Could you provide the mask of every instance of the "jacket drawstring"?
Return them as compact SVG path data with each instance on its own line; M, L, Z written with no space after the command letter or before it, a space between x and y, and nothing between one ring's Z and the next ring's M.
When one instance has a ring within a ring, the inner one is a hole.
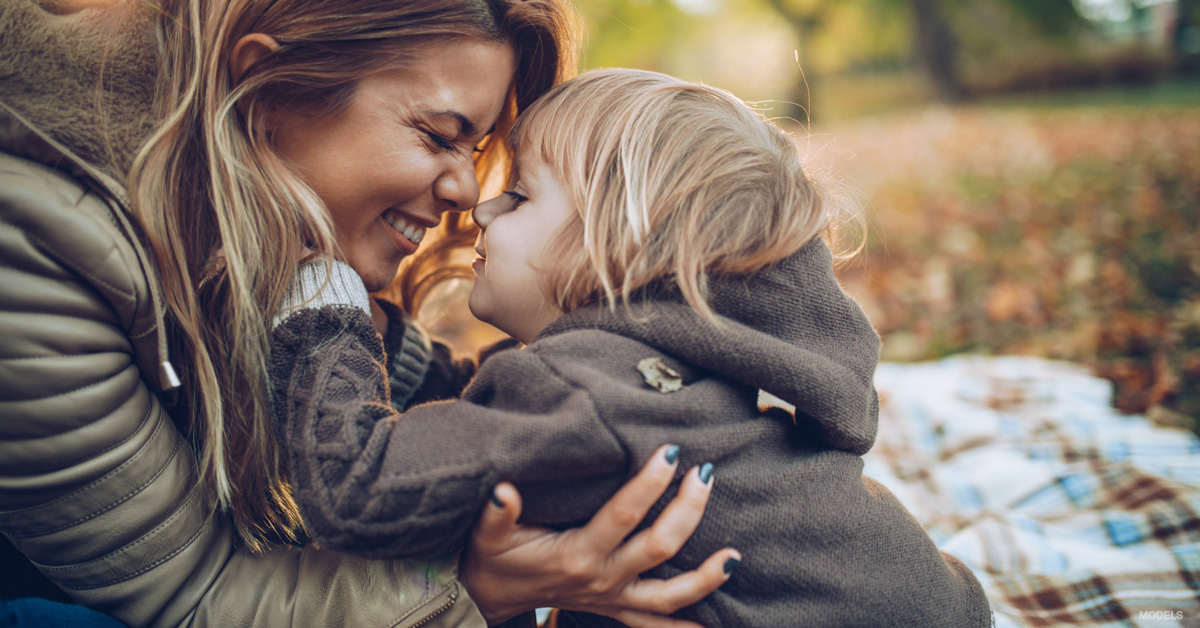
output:
M106 173L80 157L54 138L44 132L6 104L0 102L0 106L24 126L65 156L71 159L74 164L82 169L113 198L117 201L118 207L112 208L128 240L132 243L141 264L147 271L156 268L141 242L138 232L123 209L129 206L129 200L124 187ZM165 320L166 307L154 274L147 272L146 276L155 315L154 325L157 339L158 367L157 377L160 390L165 392L179 388L182 383L170 359Z
M179 388L182 382L170 360L169 347L166 331L165 318L166 309L160 288L154 278L156 271L153 277L147 272L147 283L150 289L152 303L155 314L155 325L158 343L158 380L160 390L165 392ZM133 244L140 261L144 268L157 270L141 242L137 232L125 212L119 207L114 211L126 232L127 237ZM115 196L124 207L129 205L122 188L117 188Z

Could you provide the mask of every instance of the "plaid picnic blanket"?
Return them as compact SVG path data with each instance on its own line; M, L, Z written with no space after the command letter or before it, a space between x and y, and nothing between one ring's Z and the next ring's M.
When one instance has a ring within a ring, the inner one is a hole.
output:
M1200 442L1190 432L1156 427L1143 417L1122 415L1112 408L1110 384L1075 365L1023 357L955 357L931 364L881 364L875 377L881 400L879 439L866 457L865 473L887 485L927 529L939 546L971 566L983 585L993 606L997 628L1060 626L1123 627L1200 627Z

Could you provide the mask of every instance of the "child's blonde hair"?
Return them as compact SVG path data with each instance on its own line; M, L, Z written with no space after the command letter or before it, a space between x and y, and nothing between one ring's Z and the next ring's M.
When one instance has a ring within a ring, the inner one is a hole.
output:
M706 301L709 277L749 273L796 253L828 224L827 207L817 185L807 177L796 146L789 135L727 91L652 72L626 69L590 71L551 90L520 117L513 131L513 143L523 160L535 159L549 167L568 189L579 218L564 225L547 258L557 260L548 277L550 293L564 313L587 303L628 301L632 292L660 278L670 278L696 310L710 319L714 315Z

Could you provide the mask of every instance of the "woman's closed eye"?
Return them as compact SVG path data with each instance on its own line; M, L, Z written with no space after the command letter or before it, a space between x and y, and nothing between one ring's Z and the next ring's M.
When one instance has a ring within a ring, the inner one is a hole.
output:
M426 131L426 134L433 143L441 150L455 150L456 147L452 141L442 136L430 131Z

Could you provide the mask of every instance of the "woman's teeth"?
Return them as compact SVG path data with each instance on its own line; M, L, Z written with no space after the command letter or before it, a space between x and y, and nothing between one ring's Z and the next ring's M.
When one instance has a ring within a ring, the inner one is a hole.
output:
M412 224L399 215L394 213L385 214L385 220L395 229L402 234L409 240L415 244L419 244L422 240L427 229L423 226Z

